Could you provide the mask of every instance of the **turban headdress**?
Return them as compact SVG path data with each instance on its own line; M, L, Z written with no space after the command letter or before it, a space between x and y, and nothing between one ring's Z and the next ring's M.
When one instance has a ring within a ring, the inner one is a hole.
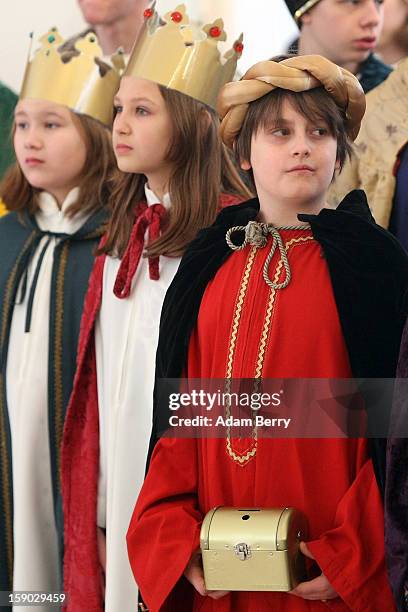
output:
M277 88L297 92L308 91L319 87L323 87L344 113L346 130L351 140L356 140L366 105L364 92L357 78L350 72L319 55L292 56L280 62L270 61L263 61L256 64L247 71L240 81L227 83L222 89L218 98L218 111L221 118L221 136L225 144L231 148L241 129L250 104Z

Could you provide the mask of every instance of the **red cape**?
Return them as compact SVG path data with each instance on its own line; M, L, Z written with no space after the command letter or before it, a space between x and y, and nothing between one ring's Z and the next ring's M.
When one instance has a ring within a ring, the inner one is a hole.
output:
M102 582L97 543L97 492L99 469L99 425L95 341L95 323L100 309L102 298L103 274L106 255L96 257L84 305L78 348L77 367L72 394L70 400L65 421L61 460L64 525L64 589L68 596L67 608L68 612L103 612L103 603ZM242 201L235 196L221 195L221 207L225 207Z

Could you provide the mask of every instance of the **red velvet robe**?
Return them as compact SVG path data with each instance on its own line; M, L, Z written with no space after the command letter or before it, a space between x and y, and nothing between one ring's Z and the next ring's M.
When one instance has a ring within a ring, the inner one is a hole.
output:
M101 306L105 255L96 257L84 305L78 348L76 375L65 422L62 449L62 484L64 523L64 589L68 595L68 602L65 609L69 612L102 612L104 607L102 585L102 577L97 544L97 493L99 469L99 420L95 344L95 324ZM220 208L239 203L239 198L232 195L222 194L220 201ZM132 278L121 278L129 287Z
M256 456L243 467L234 462L227 452L225 439L182 440L162 438L156 446L145 482L139 497L127 536L130 561L142 594L151 612L160 610L220 612L299 611L332 609L379 612L394 610L394 604L386 575L384 560L383 509L366 441L361 439L259 439ZM253 378L263 356L262 373L263 378L300 377L350 377L351 371L327 267L318 244L307 230L281 231L285 242L291 241L288 252L293 277L287 288L274 292L265 283L261 271L270 248L257 250L242 303L238 297L244 281L251 246L230 256L207 287L202 300L197 323L190 342L187 373L190 378L225 378L230 365L233 378ZM192 554L199 546L200 525L206 512L218 505L249 507L293 506L304 512L309 522L309 547L319 566L340 597L326 603L309 601L284 593L232 593L217 601L194 594L181 577ZM268 276L273 279L279 258L276 252ZM261 338L266 329L265 352ZM230 342L236 331L236 344ZM233 441L234 448L239 449L239 442Z

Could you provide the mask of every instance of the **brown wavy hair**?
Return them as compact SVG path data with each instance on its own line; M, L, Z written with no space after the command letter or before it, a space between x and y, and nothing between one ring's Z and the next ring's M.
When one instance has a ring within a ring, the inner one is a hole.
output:
M160 237L147 247L145 255L150 256L164 255L171 256L180 256L199 230L212 224L219 210L221 192L235 195L242 200L252 197L252 193L243 181L238 170L229 153L222 143L218 133L219 121L215 112L198 102L174 90L159 86L161 92L173 123L173 137L166 157L174 168L168 187L171 203L166 225ZM107 232L107 240L99 252L122 258L128 244L134 221L135 207L140 201L145 200L145 184L147 180L143 174L129 173L120 173L115 178L110 199L112 213Z
M308 120L317 124L322 123L327 126L330 135L336 139L337 145L337 158L340 163L340 170L345 162L352 154L352 144L347 134L345 123L346 119L344 114L332 98L322 86L308 91L294 92L278 88L255 101L251 102L241 130L234 144L234 150L239 162L250 161L252 136L263 129L268 130L273 126L280 125L282 121L282 109L285 99L290 103L293 109Z
M106 205L109 199L114 176L117 171L116 161L112 147L110 129L91 117L71 112L74 120L84 139L87 153L82 175L79 180L79 192L78 199L68 208L67 215L72 217L78 213L93 213L102 206ZM0 185L0 196L9 211L23 212L25 210L34 215L38 208L38 197L42 190L31 186L25 177L17 161L6 173ZM12 127L12 135L14 135L15 126Z

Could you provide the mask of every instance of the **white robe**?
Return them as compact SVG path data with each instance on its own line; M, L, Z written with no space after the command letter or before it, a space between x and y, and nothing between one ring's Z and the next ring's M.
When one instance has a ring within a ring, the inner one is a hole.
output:
M107 529L107 557L105 612L135 612L137 608L137 588L127 555L126 535L137 497L144 479L145 466L152 422L154 374L161 308L167 290L179 266L180 258L171 258L160 256L160 280L151 280L149 276L148 259L141 258L132 285L130 296L126 299L118 299L113 293L113 287L121 261L111 257L106 258L103 276L102 306L97 320L95 337L100 431L100 473L98 491L98 525ZM152 205L160 200L146 187L147 204ZM163 205L170 206L169 198L165 195Z
M45 254L38 279L33 306L30 333L24 332L28 295L28 290L23 303L14 306L10 334L6 375L8 408L10 421L12 448L14 511L13 521L14 549L13 590L59 591L60 586L58 546L54 512L49 445L48 412L48 352L50 293L54 250L58 239L53 238ZM82 215L77 215L73 218L67 217L64 212L77 198L79 189L75 188L68 195L60 209L53 196L45 192L40 193L39 208L35 218L40 229L61 233L75 233L87 219ZM30 286L40 253L48 237L43 237L30 263L27 288ZM39 606L14 606L13 609L23 612L48 612L51 608Z

